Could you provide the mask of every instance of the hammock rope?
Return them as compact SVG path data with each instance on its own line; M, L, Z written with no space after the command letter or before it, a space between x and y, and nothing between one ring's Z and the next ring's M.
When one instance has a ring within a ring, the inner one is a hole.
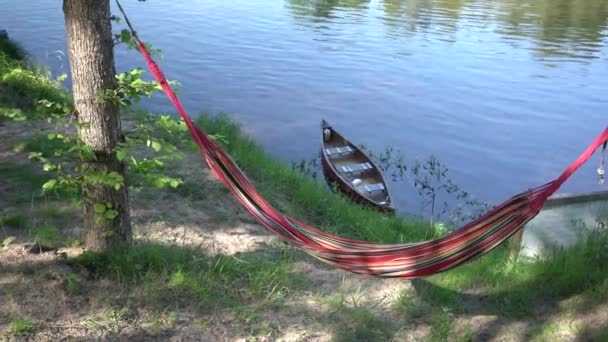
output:
M115 0L150 71L182 118L210 170L227 188L247 211L261 224L270 231L323 262L351 272L382 277L395 277L410 278L430 276L453 268L487 253L504 242L538 214L546 200L581 166L587 161L600 146L608 142L608 128L601 133L576 160L555 180L516 195L473 221L443 237L430 241L401 244L382 244L345 238L332 235L310 226L280 212L260 195L242 171L223 149L192 121L157 64L137 35L118 0Z

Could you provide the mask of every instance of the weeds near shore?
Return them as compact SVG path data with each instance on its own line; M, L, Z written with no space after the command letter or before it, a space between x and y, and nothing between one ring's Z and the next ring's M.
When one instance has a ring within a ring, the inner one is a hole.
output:
M414 160L408 164L402 151L391 146L387 146L384 150L378 153L363 145L358 146L369 156L383 173L386 179L399 187L413 188L421 205L421 216L428 220L433 228L435 221L444 221L448 226L455 227L479 217L495 206L487 201L480 201L472 194L453 182L448 173L449 168L433 155L423 160ZM321 166L320 156L291 162L291 169L312 180L318 180L323 173Z

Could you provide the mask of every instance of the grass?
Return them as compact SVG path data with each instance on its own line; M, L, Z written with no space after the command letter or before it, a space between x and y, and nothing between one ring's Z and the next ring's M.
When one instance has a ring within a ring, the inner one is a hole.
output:
M70 295L77 295L82 294L83 290L82 282L80 278L77 274L71 273L70 273L62 280L62 284L66 292Z
M432 310L432 306L428 303L422 300L422 298L409 291L402 291L393 305L396 310L403 316L408 317L408 319L418 319L423 317L427 315Z
M28 65L24 62L25 55L19 46L11 40L0 38L0 122L4 120L15 120L22 121L35 118L45 118L52 112L53 106L40 106L40 100L46 100L55 103L67 103L72 100L69 92L60 86L65 76L53 79L49 76L49 72L41 68Z
M600 326L593 328L588 327L582 328L578 336L580 336L581 340L592 341L608 341L608 324L604 324Z
M34 239L40 246L48 248L56 248L62 243L62 239L58 228L53 226L46 225L44 226L36 227L34 230Z
M198 250L182 247L147 244L138 244L133 248L117 250L109 255L86 253L70 262L84 267L97 274L108 274L124 285L144 285L152 304L164 305L173 299L185 305L201 309L208 305L221 305L236 308L240 303L255 300L267 304L280 303L289 291L297 291L303 284L302 276L289 270L293 257L289 251L274 252L274 257L270 261L265 254L250 254L246 256L222 256L211 258L204 255Z
M429 337L430 341L446 341L452 332L452 319L450 315L451 314L444 310L437 310L437 312L431 316L431 333Z
M12 333L16 335L27 336L32 335L34 332L34 327L32 323L28 320L24 319L16 319L12 321L11 320L10 328Z
M48 180L48 176L36 170L32 167L24 167L11 161L2 161L0 164L0 179L2 179L5 187L4 192L8 196L4 199L14 205L29 203L31 203L32 199L41 197L42 190L42 185Z
M598 302L608 299L608 239L608 231L594 231L587 239L567 250L556 250L550 258L530 260L513 263L500 258L496 255L471 263L453 271L428 279L433 286L427 286L425 297L432 301L447 303L446 297L458 297L457 292L472 289L483 289L487 299L502 312L515 316L532 314L530 303L536 301L563 298L576 294L583 293L593 301Z
M334 317L333 321L335 322L334 328L336 341L385 341L390 338L394 329L389 322L376 316L364 307L357 307L351 308L342 306L333 313Z
M23 229L29 226L29 221L27 217L21 214L11 213L7 213L7 214L0 216L0 226L4 226L9 227Z
M16 95L29 100L29 105L33 108L37 106L40 100L46 100L54 102L60 102L68 100L70 97L66 90L62 89L61 85L63 78L52 79L48 76L48 72L42 69L29 67L24 62L12 60L4 53L0 52L0 74L2 77L0 81L3 86L10 89Z
M176 312L188 311L203 315L213 312L231 312L237 319L238 324L245 327L255 335L272 330L267 319L261 312L268 311L287 311L286 302L287 298L304 292L304 277L292 270L294 251L265 251L229 256L207 257L200 250L183 247L146 243L138 243L130 249L119 248L109 255L102 254L86 253L68 261L71 265L84 267L96 275L110 277L126 289L136 289L141 295L137 297L135 305L153 308L159 313L159 317L151 323L159 328L175 325ZM77 279L65 279L65 286L69 293L82 294L83 292ZM173 313L166 311L170 308Z

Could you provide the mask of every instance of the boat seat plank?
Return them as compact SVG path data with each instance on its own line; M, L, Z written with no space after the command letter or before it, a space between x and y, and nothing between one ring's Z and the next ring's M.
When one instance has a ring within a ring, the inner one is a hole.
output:
M374 184L369 184L361 185L357 187L360 191L369 192L374 192L381 191L385 190L385 187L383 183L376 183Z
M345 165L339 167L340 172L345 173L353 173L360 172L368 170L373 169L373 166L368 162L364 163Z
M353 153L355 150L354 148L348 145L346 146L342 146L330 148L326 148L325 151L328 156L340 155Z

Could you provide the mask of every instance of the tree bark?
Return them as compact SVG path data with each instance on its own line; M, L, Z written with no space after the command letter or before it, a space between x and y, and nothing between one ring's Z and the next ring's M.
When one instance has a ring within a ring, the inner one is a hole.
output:
M87 158L84 154L81 160L81 172L85 175L92 172L116 172L125 178L126 169L124 164L117 159L115 148L121 136L121 126L118 105L113 101L99 100L98 95L105 90L114 88L116 84L113 48L113 37L111 29L111 16L109 0L63 0L63 6L68 42L69 57L75 110L78 118L78 132L81 142L92 149L96 158ZM117 244L131 241L131 228L129 216L128 195L126 182L117 191L113 186L84 182L83 189L84 242L87 249L95 251L109 251ZM118 211L118 215L112 219L102 219L103 213L95 211L95 204L108 204L106 209Z

